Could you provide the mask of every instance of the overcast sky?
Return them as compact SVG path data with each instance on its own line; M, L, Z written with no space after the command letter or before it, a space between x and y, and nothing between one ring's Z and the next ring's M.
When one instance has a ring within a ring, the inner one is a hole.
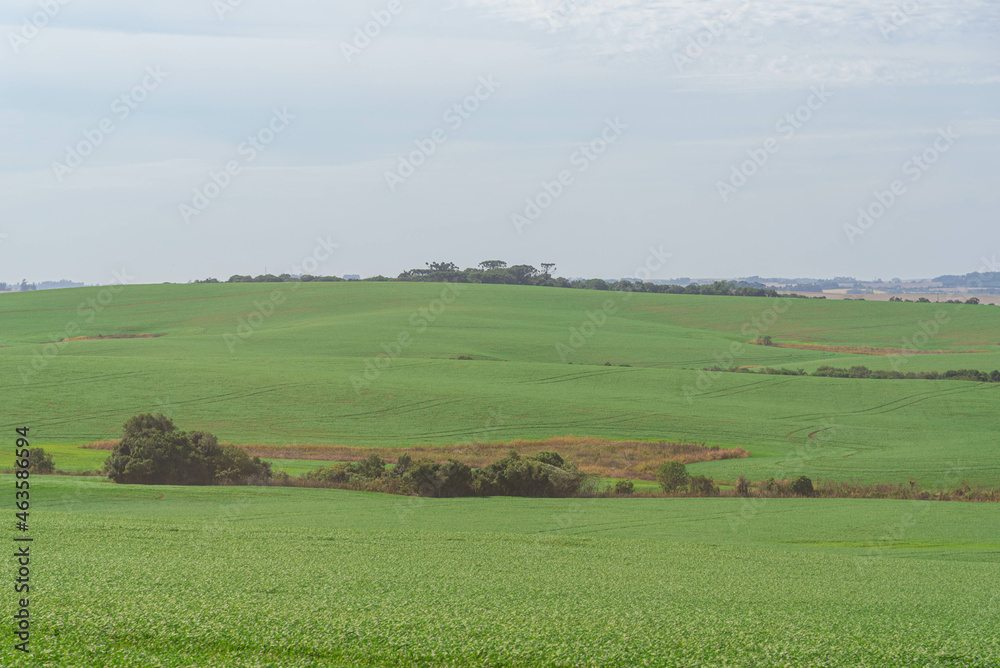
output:
M131 282L155 282L312 268L323 274L391 275L429 261L452 261L464 267L489 258L536 265L553 261L564 276L630 276L656 252L670 255L653 277L796 276L921 277L975 271L1000 254L998 146L1000 135L1000 3L993 1L743 0L447 0L443 2L290 0L7 0L0 5L0 281L69 279L108 284L123 269Z

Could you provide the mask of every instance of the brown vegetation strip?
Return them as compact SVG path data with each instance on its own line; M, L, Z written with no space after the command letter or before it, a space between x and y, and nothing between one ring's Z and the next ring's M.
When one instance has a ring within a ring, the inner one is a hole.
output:
M96 340L123 339L156 338L166 335L162 333L159 334L145 333L139 334L116 334L92 336L84 336L65 338L55 341L48 341L43 343L57 343Z
M925 350L885 348L862 346L823 345L816 344L771 343L769 347L811 350L839 353L881 356L898 355L956 354L961 353L985 353L990 351L982 350L956 350L952 351L940 350ZM753 340L747 343L758 345Z
M503 458L511 448L523 455L531 456L543 451L555 451L568 461L576 463L581 470L606 477L654 480L659 466L665 461L672 460L688 464L700 462L749 457L749 452L742 448L723 448L689 443L622 441L567 436L540 440L518 440L506 443L461 444L442 446L421 446L393 448L329 445L241 445L250 455L271 459L289 459L343 462L360 461L374 454L391 461L406 453L414 459L428 458L439 462L452 458L474 467L481 467ZM84 446L89 449L112 450L117 441L100 441Z

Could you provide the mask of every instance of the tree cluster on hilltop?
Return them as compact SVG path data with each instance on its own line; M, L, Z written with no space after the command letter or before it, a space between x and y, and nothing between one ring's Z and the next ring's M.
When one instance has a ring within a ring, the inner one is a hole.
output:
M552 263L541 263L541 269L526 264L510 265L501 260L484 260L475 268L460 269L456 264L449 262L427 262L425 267L404 271L393 279L381 275L360 280L368 282L398 281L403 282L439 282L537 286L648 293L766 297L794 297L799 295L781 295L775 290L758 283L719 280L709 284L663 284L631 279L612 281L597 278L572 280L551 275L556 266ZM285 273L278 275L268 274L255 276L245 275L233 275L226 283L336 282L347 280L339 277L305 275L297 276ZM209 278L195 283L219 283L219 279Z

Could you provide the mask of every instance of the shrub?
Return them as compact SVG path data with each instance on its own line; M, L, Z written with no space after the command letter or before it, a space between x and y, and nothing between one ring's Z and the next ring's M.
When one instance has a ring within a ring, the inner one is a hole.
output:
M552 452L543 451L536 454L534 458L536 460L554 467L560 468L564 467L565 463L564 459L559 454Z
M382 476L385 470L385 461L381 459L378 455L372 454L365 460L348 465L348 472L365 479L376 479Z
M689 480L689 485L692 492L699 496L718 496L720 492L718 487L714 485L714 481L709 477L702 475L692 475Z
M476 471L473 486L477 493L487 495L541 497L562 496L570 496L580 491L586 480L586 475L575 470L575 468L566 464L560 456L554 453L543 453L549 461L563 462L562 467L551 465L536 458L521 458L516 451L511 450L507 457Z
M810 497L814 495L814 488L811 479L803 475L794 480L791 485L791 491L798 496Z
M55 467L51 456L41 448L30 448L28 453L30 465L29 469L29 473L48 474L55 472Z
M662 490L669 493L677 490L688 484L688 477L685 465L676 461L666 461L659 469L657 475L657 480Z
M162 415L142 414L129 419L124 426L124 435L105 462L109 478L117 483L132 484L208 484L214 480L209 459L217 454L211 447L211 440L199 438L197 444L187 435L177 430L172 421Z
M301 476L303 480L324 483L346 483L349 478L348 465L340 463L307 472Z
M264 484L272 478L271 464L256 457L250 458L246 451L236 446L229 445L221 447L215 463L215 480L222 484L246 485L251 484Z
M614 493L618 495L630 495L634 493L634 483L629 480L620 480L615 484Z
M414 463L403 478L404 482L409 490L415 492L421 496L434 497L447 497L470 496L474 494L473 479L474 475L472 469L467 465L451 458L446 464L439 464L427 459Z
M131 418L124 424L124 435L105 462L109 478L117 483L132 484L169 484L192 485L225 484L265 484L271 477L271 465L257 457L252 458L242 449L235 446L219 446L217 438L208 432L196 431L188 433L178 431L171 420L162 415L141 414Z
M397 462L393 469L391 471L391 475L395 477L402 478L410 471L413 465L413 460L409 455L405 454L398 457Z
M736 482L735 487L735 493L739 496L744 497L748 497L750 494L750 487L749 482L744 475L740 475Z

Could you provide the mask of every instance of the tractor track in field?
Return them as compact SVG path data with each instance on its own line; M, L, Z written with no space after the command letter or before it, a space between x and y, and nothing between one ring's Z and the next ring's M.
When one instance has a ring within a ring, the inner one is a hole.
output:
M571 381L595 376L606 375L616 373L623 373L623 371L617 370L602 370L598 371L574 372L567 374L528 381L526 382L530 384L548 384Z
M246 398L303 385L307 383L286 383L286 384L253 390L232 392L211 396L172 402L172 405L209 404ZM71 418L40 421L39 426L46 427L79 422L83 420L110 417L121 413L121 410L111 409L110 410L90 412Z
M145 302L138 302L122 304L112 304L100 307L101 309L122 308L168 303L183 302L191 302L220 299L225 299L257 295L265 294L269 294L275 290L270 290L258 291L247 293L242 293L230 295L223 295L182 299L161 300ZM5 311L0 312L0 316L9 314L26 313L61 312L76 312L79 307L72 308L50 309L36 309Z
M813 413L789 416L785 416L777 419L812 419L826 417L833 415L850 415L883 414L907 407L926 400L952 394L981 390L980 383L973 387L963 387L917 393L864 409L835 413ZM883 408L887 410L878 411Z
M449 399L430 399L394 407L390 407L355 413L338 415L331 417L338 418L347 418L364 417L388 413L403 414L442 406L461 401L458 397Z
M635 420L635 415L626 415L624 416L613 416L605 418L581 420L572 422L558 423L538 423L528 424L520 423L516 426L520 428L551 429L560 429L581 426L589 426L593 428L601 428L596 425L613 424ZM511 425L497 425L499 426L474 429L457 429L434 432L429 432L415 435L415 438L429 438L459 436L509 430Z
M757 389L763 389L758 386L766 384L768 387L772 387L790 382L788 379L782 380L771 378L745 384L737 387L726 388L698 395L696 397L706 397L711 398L728 397Z

